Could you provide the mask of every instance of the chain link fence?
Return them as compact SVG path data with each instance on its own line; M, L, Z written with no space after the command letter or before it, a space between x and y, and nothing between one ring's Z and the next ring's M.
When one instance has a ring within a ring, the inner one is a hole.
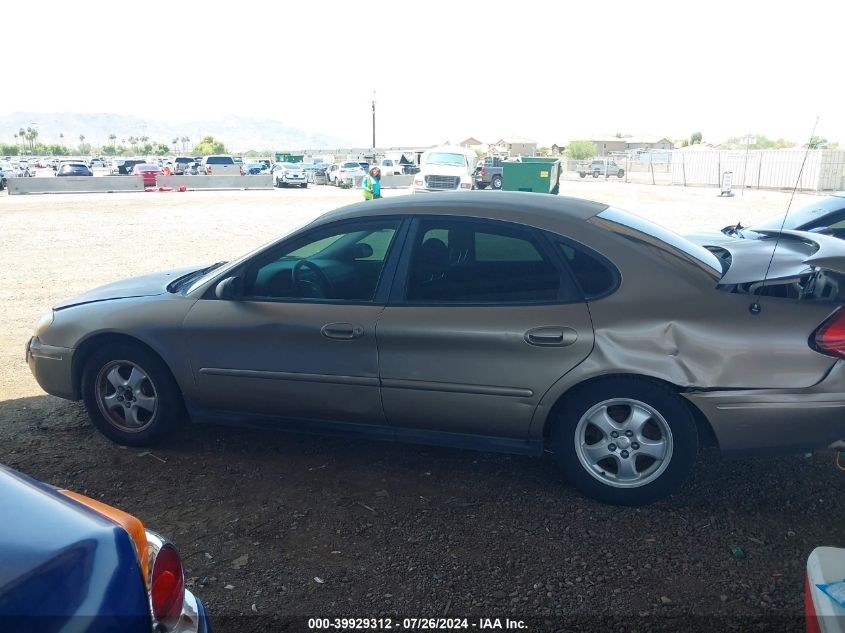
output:
M573 180L595 177L643 184L697 186L720 186L724 172L731 172L733 188L739 190L744 188L767 189L791 189L797 185L799 190L811 192L836 191L845 190L845 150L807 150L799 149L777 150L723 150L695 149L684 150L645 152L597 157L594 161L612 161L618 169L592 168L593 161L578 161L562 158L562 179ZM806 156L806 163L799 182L799 173Z

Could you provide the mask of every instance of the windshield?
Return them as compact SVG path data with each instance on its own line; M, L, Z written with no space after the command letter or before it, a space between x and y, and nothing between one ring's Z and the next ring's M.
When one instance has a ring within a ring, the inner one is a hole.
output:
M718 259L708 250L667 229L638 216L618 209L609 208L599 213L596 217L632 230L647 238L644 242L657 245L681 255L684 259L691 260L708 269L720 279L723 269ZM617 232L631 236L631 231L626 230Z
M789 212L783 225L785 230L808 229L815 228L816 223L824 226L824 222L819 223L824 217L833 212L845 210L845 197L835 196L829 196L815 201L795 211ZM753 231L766 230L780 230L785 214L780 214L748 228Z
M434 152L427 155L424 161L427 164L438 164L462 167L466 165L466 157L462 154L439 152Z
M342 165L344 168L348 169L352 168L353 169L361 169L362 167L359 163L355 162L348 162Z

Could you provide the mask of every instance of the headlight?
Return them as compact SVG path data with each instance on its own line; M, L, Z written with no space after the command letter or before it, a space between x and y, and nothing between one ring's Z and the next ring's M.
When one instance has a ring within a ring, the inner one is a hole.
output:
M44 333L52 324L54 319L54 311L51 310L50 312L42 316L37 323L35 329L35 335L40 338L40 335Z
M472 183L468 182L462 182L460 186L461 186L462 189L472 189Z

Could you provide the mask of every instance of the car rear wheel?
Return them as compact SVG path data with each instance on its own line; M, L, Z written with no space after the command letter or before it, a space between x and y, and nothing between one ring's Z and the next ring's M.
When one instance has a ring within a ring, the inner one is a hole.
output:
M643 505L667 496L679 488L688 478L693 470L698 450L698 436L695 421L686 403L671 389L661 384L637 378L620 377L600 380L576 389L567 397L551 431L550 443L560 467L566 476L583 494L606 503L621 505Z
M624 173L625 173L623 169L620 169L617 174L618 178L620 179L624 177Z
M143 446L153 444L176 426L182 412L182 403L179 389L168 368L159 357L143 347L129 343L119 343L105 346L95 351L85 365L82 380L82 394L84 406L94 426L110 439L122 445Z
M586 172L579 172L579 176L582 178L585 178L586 176Z
M592 174L593 178L598 178L600 174L599 173L598 171L593 171Z
M494 176L491 181L491 188L497 190L501 189L502 187L502 178L499 176Z

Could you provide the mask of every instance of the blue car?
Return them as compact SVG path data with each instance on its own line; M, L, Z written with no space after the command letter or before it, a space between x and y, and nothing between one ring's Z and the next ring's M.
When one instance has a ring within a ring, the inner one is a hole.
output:
M101 633L119 631L123 633L207 633L210 629L204 606L185 586L181 560L174 546L162 537L146 529L136 517L79 494L54 488L0 465L0 506L2 513L0 524L0 631L19 631Z

